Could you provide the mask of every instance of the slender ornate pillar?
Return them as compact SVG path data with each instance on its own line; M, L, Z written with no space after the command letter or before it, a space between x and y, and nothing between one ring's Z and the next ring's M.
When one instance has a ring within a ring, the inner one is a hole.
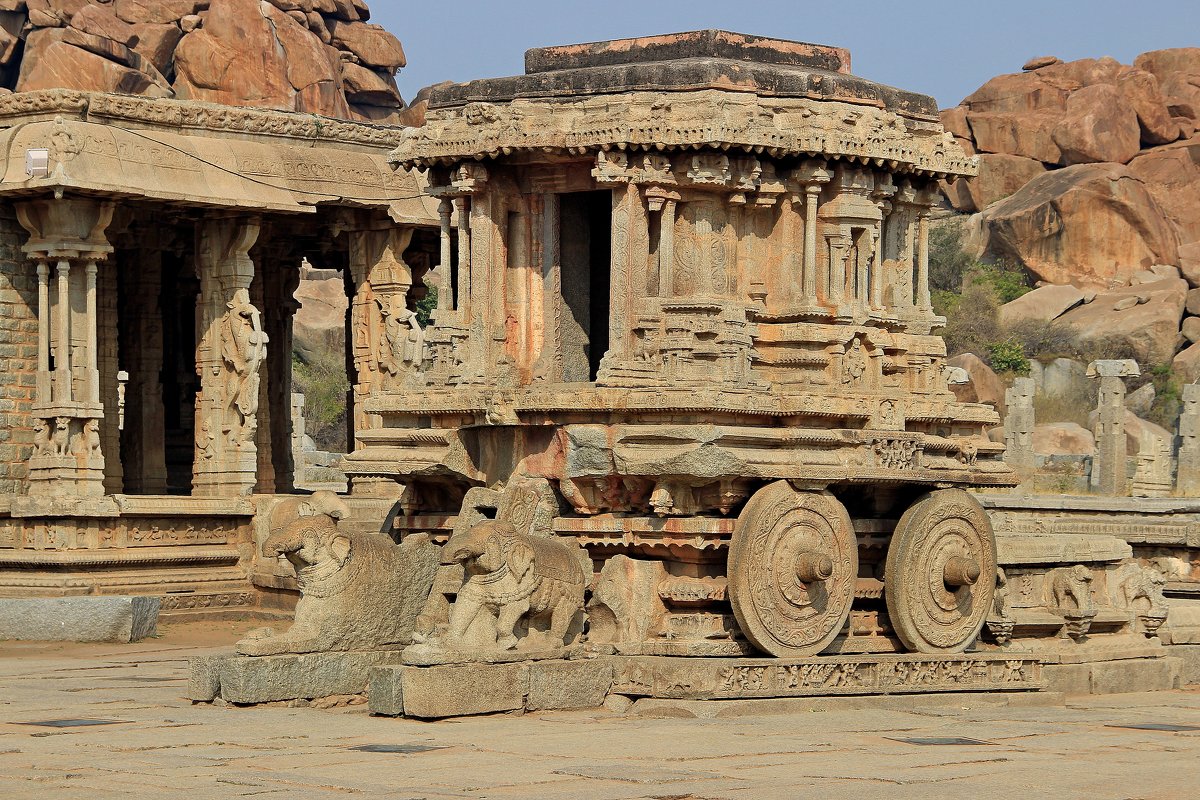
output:
M870 309L875 310L883 310L884 305L883 298L883 261L882 254L883 250L882 221L879 230L872 230L871 235L872 246L870 276Z
M469 316L470 310L472 261L471 256L471 204L469 196L459 196L454 198L454 202L458 221L458 249L459 253L458 268L458 294L456 308L460 313Z
M932 313L932 308L929 279L929 223L930 211L922 210L918 215L918 229L916 279L917 306L920 312Z
M55 355L55 402L72 403L74 398L71 369L71 312L70 284L71 264L69 259L63 258L57 262L57 288L58 292L56 309L57 319L57 345Z
M102 441L102 420L106 418L98 376L97 263L113 251L105 236L114 211L114 204L80 198L33 200L14 204L18 220L31 237L22 250L38 265L39 295L38 395L34 404L35 448L29 464L29 495L74 498L96 497L105 494L105 464ZM52 263L56 280L53 303L50 283ZM118 412L115 406L110 410L114 421Z
M675 293L673 272L674 264L674 249L677 201L669 198L664 201L660 219L659 242L658 252L659 256L659 295L663 297L673 297Z
M453 202L448 198L442 198L439 204L440 236L440 262L436 270L438 278L437 293L437 308L441 311L451 310L453 303L453 283L451 279L452 271L452 257L451 220L453 208Z
M1200 497L1200 384L1185 384L1182 393L1182 411L1179 421L1179 444L1176 489L1178 494L1187 497Z

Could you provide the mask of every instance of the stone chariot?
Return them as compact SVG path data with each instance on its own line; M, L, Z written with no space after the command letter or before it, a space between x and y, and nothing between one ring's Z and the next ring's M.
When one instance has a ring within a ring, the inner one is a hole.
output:
M974 174L975 164L942 128L933 99L853 77L845 50L714 31L529 51L526 76L439 86L431 94L426 125L408 130L392 159L398 168L426 172L442 218L441 265L429 276L439 295L421 364L410 364L392 390L371 396L360 409L367 422L347 463L356 495L400 494L399 533L453 541L484 520L499 519L514 536L549 537L587 555L586 640L622 656L799 657L910 652L946 656L972 648L992 607L998 568L992 527L969 487L1009 487L1017 481L984 431L999 421L990 407L955 402L929 288L929 220L940 178ZM446 557L417 635L435 642L464 583L463 566ZM476 639L503 651L534 628L517 623L515 636ZM582 618L561 644L570 646L584 629Z

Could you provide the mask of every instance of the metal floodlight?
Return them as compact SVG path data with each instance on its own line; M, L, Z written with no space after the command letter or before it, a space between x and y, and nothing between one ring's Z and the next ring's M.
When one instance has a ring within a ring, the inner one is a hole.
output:
M49 156L50 154L48 149L28 149L26 152L26 172L29 177L34 178L46 178L49 174Z

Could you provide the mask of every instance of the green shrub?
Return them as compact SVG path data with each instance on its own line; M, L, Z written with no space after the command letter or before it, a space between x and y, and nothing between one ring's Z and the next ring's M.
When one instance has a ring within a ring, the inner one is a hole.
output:
M293 382L295 390L305 395L305 422L306 434L312 438L319 449L331 452L347 452L347 395L349 388L342 352L331 349L321 349L305 358L298 354L293 355Z
M987 345L988 361L993 370L999 373L1011 373L1019 375L1026 375L1030 370L1030 362L1025 353L1023 346L1019 341L1010 338Z
M999 305L995 292L989 284L971 283L964 287L952 310L947 316L947 321L943 334L946 340L948 353L952 356L967 352L986 358L989 346L1002 339L998 315Z

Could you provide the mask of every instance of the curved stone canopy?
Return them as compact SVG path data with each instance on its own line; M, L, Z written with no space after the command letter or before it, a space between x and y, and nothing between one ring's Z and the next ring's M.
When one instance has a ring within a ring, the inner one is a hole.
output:
M527 75L434 86L430 92L425 126L405 131L393 159L400 166L421 168L524 151L565 151L576 154L609 148L647 150L710 148L768 154L775 157L828 156L929 176L976 174L975 164L942 128L934 99L849 75L849 54L842 49L718 31L697 32L532 50L526 56Z

